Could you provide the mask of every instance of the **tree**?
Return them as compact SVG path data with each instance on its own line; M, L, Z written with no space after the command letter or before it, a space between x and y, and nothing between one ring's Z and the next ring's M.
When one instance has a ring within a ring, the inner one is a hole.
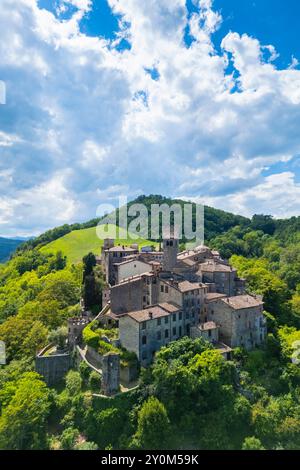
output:
M79 372L72 370L70 370L66 376L66 388L70 394L71 396L78 395L81 391L82 383L82 379Z
M256 214L252 217L251 226L252 226L254 230L260 230L267 234L272 235L273 235L276 228L276 224L271 215L268 215Z
M8 360L31 356L31 357L35 356L36 352L47 344L48 332L47 328L39 321L32 321L20 318L17 316L11 317L0 326L0 340L4 341L6 345L7 357Z
M148 450L166 449L168 445L170 428L170 424L166 409L162 403L155 397L151 397L145 402L144 402L138 414L138 425L136 437L142 448Z
M96 371L92 371L90 374L89 379L89 385L92 391L99 391L101 386L101 379L100 375Z
M66 345L66 341L68 337L68 331L67 327L63 326L62 326L57 329L51 332L49 336L49 340L57 345L59 349L63 350L64 349Z
M15 384L15 392L7 405L3 410L0 419L0 449L33 449L44 448L46 436L45 422L49 412L50 404L49 392L44 382L41 380L39 375L33 372L29 372L24 374L20 380Z
M61 444L62 448L67 450L74 449L76 442L79 437L80 433L79 432L76 428L68 427L62 433L60 439Z
M258 438L254 437L249 437L245 438L242 448L242 450L265 450L261 442Z
M93 270L96 265L96 259L95 255L91 252L83 258L83 262L84 268L83 277L85 280L85 277L91 275L93 272Z

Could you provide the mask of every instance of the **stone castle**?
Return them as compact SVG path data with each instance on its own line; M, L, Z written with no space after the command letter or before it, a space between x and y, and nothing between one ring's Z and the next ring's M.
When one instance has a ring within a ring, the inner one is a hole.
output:
M232 349L240 346L249 350L263 343L266 335L266 322L263 312L263 303L261 297L246 294L246 281L238 277L236 269L230 266L227 261L221 258L218 252L203 246L180 252L178 239L172 237L163 241L163 251L156 251L150 247L139 248L134 244L129 247L114 245L114 241L110 239L105 240L99 260L106 277L107 287L103 294L103 302L106 309L99 319L102 325L118 326L119 330L119 339L122 347L135 353L142 366L147 366L152 362L155 352L170 342L185 336L206 338L229 360Z

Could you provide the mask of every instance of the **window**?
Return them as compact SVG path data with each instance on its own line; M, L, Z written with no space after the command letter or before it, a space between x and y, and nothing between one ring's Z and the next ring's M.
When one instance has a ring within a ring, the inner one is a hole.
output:
M144 334L144 336L142 336L142 344L145 345L147 344L147 338Z
M177 331L176 327L173 327L173 336L176 336L177 332Z
M189 316L189 312L186 312L186 318L189 319L190 315Z
M169 330L165 330L165 338L168 338L169 336Z
M165 286L165 293L168 293L168 286Z
M182 312L179 312L179 320L182 320Z
M165 317L165 324L169 323L168 322L168 317Z
M161 324L161 318L157 319L157 326L160 326Z
M143 296L143 302L147 301L146 300L146 296Z
M179 330L179 335L181 338L182 334L182 328L180 325Z
M177 316L175 312L172 316L173 322L176 322Z
M146 328L146 322L142 322L142 330L145 330Z
M212 334L211 330L208 330L208 334L210 338L212 335Z
M161 338L161 332L159 332L161 331L157 332L157 340L159 340L160 342Z
M161 285L161 292L164 292L164 287L165 286Z

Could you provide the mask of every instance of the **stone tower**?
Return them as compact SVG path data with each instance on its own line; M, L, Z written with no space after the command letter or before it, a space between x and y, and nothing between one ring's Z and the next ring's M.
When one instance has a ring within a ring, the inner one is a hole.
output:
M101 390L104 395L111 396L119 391L120 381L120 358L119 354L109 353L103 356L102 367L102 377Z
M76 345L80 343L82 339L82 333L83 329L87 326L89 322L88 318L84 317L76 317L74 318L69 318L68 321L68 344L70 349L73 349Z
M162 240L164 241L163 242L163 269L166 271L172 271L176 265L177 261L177 257L179 246L179 240L173 237Z

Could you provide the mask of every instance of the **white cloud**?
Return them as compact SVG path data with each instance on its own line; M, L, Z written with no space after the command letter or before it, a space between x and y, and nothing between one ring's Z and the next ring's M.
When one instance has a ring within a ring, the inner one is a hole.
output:
M225 196L205 198L193 198L193 202L204 203L239 214L243 214L247 216L251 216L255 213L261 213L268 214L271 212L275 217L282 218L290 217L299 213L300 188L300 184L295 181L295 176L291 171L272 175L270 175L264 178L262 182L253 187L243 190L236 194L232 194Z
M38 8L36 0L2 0L0 15L0 76L7 84L7 104L1 108L0 131L0 171L12 175L0 189L2 233L38 231L71 220L83 220L94 217L98 204L117 197L117 191L133 197L140 192L169 194L197 198L247 215L259 210L280 215L280 200L285 201L281 186L298 195L298 183L290 171L282 172L279 182L274 175L263 177L263 171L280 162L288 164L292 157L300 154L300 71L296 69L296 58L286 70L277 69L274 61L277 54L275 48L247 35L230 32L222 41L222 53L216 52L211 35L220 26L221 18L210 0L194 1L201 9L188 18L185 0L146 0L108 0L114 13L122 16L120 38L125 36L132 46L130 50L118 51L115 40L86 36L80 32L80 20L92 6L89 0L61 1L61 6L71 4L79 9L70 19L62 21L47 10ZM299 214L299 203L290 197L287 214ZM183 41L187 25L194 40L188 48ZM158 71L158 79L153 79L148 69ZM229 62L236 73L227 72ZM264 192L270 199L262 200Z

